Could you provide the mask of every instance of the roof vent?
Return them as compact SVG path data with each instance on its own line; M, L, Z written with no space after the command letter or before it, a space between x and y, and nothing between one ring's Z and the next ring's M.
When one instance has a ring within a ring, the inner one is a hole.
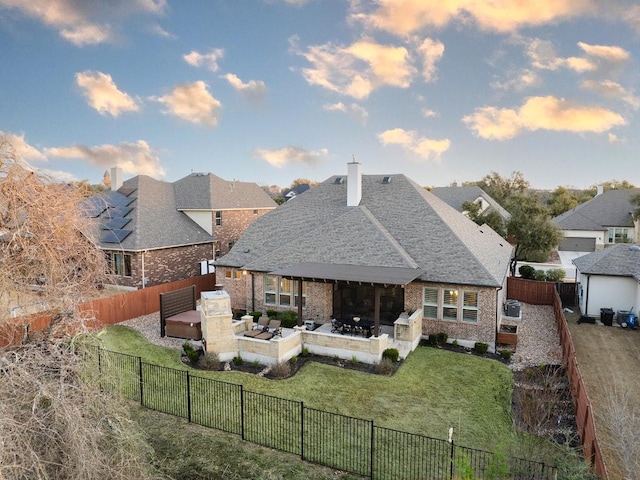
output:
M382 183L385 184L389 184L391 180L391 177L389 176L384 176L382 179Z
M334 179L334 184L343 184L344 182L344 178L342 177L336 177L335 181Z

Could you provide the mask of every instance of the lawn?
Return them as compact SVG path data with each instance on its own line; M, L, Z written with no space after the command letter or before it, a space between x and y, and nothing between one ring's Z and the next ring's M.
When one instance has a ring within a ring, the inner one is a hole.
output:
M461 445L493 451L514 437L511 414L512 373L506 366L498 362L428 347L420 347L404 361L394 376L373 375L314 362L308 363L293 377L281 380L270 380L240 372L208 372L193 370L196 375L239 384L251 391L304 402L305 406L345 415L374 420L376 425L443 439L447 437L449 428L454 427L454 440ZM179 352L150 344L137 332L125 326L112 326L98 333L104 348L142 357L144 361L178 369L189 369L180 360Z

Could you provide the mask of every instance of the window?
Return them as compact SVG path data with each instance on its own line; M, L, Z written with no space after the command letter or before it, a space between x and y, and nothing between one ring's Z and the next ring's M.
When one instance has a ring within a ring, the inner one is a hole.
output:
M292 307L292 297L294 300L294 306L298 307L298 294L297 290L298 286L298 282L289 279L270 276L264 276L264 302L268 305L274 305L286 307ZM302 286L303 295L302 302L303 309L306 305L306 285L303 281Z
M616 227L612 227L608 229L608 243L629 243L629 229L627 228Z
M423 315L425 318L429 318L438 319L438 288L426 288L425 286L423 296Z
M468 322L477 323L478 317L478 291L463 291L462 320Z
M231 250L233 247L235 243L235 241L232 241L228 243L228 250Z
M222 212L220 211L216 211L215 214L215 225L218 226L222 225Z
M118 252L113 252L111 253L106 253L107 269L107 273L120 276L132 277L132 270L131 255Z
M461 320L464 322L477 323L478 319L479 301L479 291L464 290L460 291L456 289L447 288L442 290L442 304L439 308L439 301L440 289L432 287L423 287L423 318L450 320ZM458 317L461 311L461 318Z
M242 276L242 271L240 270L234 270L234 278L236 279L240 279Z
M457 320L458 306L458 290L452 289L445 289L444 292L443 299L442 318L446 320Z
M256 209L253 210L253 215L257 215L258 214L258 210Z
M232 270L230 269L226 269L225 272L225 278L230 279L232 278Z

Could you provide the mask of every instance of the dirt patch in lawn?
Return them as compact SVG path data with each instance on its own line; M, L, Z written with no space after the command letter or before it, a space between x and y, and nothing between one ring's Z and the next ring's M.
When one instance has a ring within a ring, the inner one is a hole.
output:
M621 470L620 454L625 452L616 444L617 440L607 430L607 424L612 422L607 417L610 413L611 393L615 387L620 391L626 391L637 409L637 401L640 397L640 329L633 330L616 326L607 326L596 324L576 323L580 313L576 312L566 316L575 347L578 364L593 408L598 439L606 462L610 478L625 478Z

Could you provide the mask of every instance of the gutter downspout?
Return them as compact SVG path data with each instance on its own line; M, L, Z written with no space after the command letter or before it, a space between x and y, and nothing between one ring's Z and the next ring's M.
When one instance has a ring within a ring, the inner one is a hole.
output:
M143 251L141 257L141 267L142 278L141 280L142 284L142 288L143 290L146 286L145 273L145 257L146 251Z
M498 341L498 339L499 321L502 309L501 308L498 300L500 292L503 288L501 285L500 287L496 289L496 305L498 308L496 312L496 323L495 334L494 349L494 353L497 353Z
M590 279L590 275L586 275L587 280L587 284L585 296L585 308L583 314L583 315L588 316L588 305L589 295Z

